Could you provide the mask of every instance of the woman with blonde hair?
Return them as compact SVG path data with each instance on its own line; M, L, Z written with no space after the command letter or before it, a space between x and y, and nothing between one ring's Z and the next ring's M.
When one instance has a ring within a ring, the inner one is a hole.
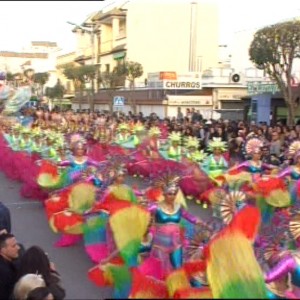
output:
M45 287L46 285L44 280L41 275L33 274L26 274L19 279L15 286L13 294L14 294L14 298L17 300L23 300L27 299L28 294L33 290L40 287Z

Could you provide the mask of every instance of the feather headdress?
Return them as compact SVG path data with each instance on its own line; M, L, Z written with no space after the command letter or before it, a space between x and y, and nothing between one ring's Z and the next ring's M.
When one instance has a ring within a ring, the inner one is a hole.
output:
M154 179L153 182L154 186L159 187L164 189L168 187L169 186L178 186L181 176L181 175L180 171L177 171L168 169L166 170L160 174L160 176Z
M191 154L191 157L194 162L203 162L207 156L207 153L206 153L202 150L198 151L195 151L195 152Z
M220 149L221 151L225 152L227 148L227 143L223 141L222 140L221 138L213 137L213 138L210 142L209 140L208 149L211 153L212 152L216 149Z
M246 140L244 147L245 148L244 150L247 155L252 155L252 154L260 152L261 148L262 148L263 144L262 140L255 136L252 136Z
M197 138L196 137L192 137L190 136L186 138L185 143L186 148L198 148L199 144L199 142Z
M159 136L161 135L161 131L159 127L155 126L156 127L151 127L149 131L149 136L153 137L154 136Z
M185 199L182 192L179 187L179 182L182 176L182 171L178 170L173 170L167 169L158 177L154 180L154 186L160 188L165 192L163 193L172 193L176 194L176 198L174 202L182 204L186 208L186 204Z
M181 133L179 132L173 132L169 134L169 137L168 137L171 142L180 142L182 137L181 138Z
M75 145L79 143L81 143L85 144L86 141L85 140L80 134L73 134L70 136L70 140L69 142L71 150L73 148L74 148ZM50 136L53 138L53 135Z
M129 124L128 124L124 122L122 123L120 123L117 128L117 131L124 131L122 130L126 131L130 131L130 127Z
M140 122L136 123L133 127L133 131L134 133L141 132L145 131L145 126L141 123Z

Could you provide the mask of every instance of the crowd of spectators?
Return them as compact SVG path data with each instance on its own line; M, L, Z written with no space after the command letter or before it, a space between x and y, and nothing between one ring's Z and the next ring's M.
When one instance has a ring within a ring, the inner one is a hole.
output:
M17 239L11 231L11 217L9 209L0 201L0 299L25 300L61 300L65 298L65 291L61 283L61 279L59 274L56 270L55 266L49 259L47 254L44 250L37 246L32 246L26 250L22 245L18 243Z
M243 153L243 145L248 136L255 135L264 141L263 160L268 160L275 164L279 164L284 163L286 147L294 140L300 138L300 125L289 127L279 122L269 125L264 122L257 124L254 122L245 122L241 120L207 119L203 118L200 112L194 108L183 110L178 106L177 115L173 117L159 118L155 112L146 116L141 112L135 115L131 111L127 114L120 112L115 112L111 114L107 112L96 112L90 113L88 110L80 112L75 112L71 110L63 111L56 110L50 111L40 109L24 112L25 115L31 115L34 120L42 117L46 122L49 122L56 126L67 122L75 124L80 132L80 127L96 128L100 118L105 117L108 125L116 124L123 122L142 122L147 129L154 125L164 124L168 132L176 131L181 132L183 137L188 136L194 136L198 138L199 142L199 149L206 149L209 142L212 138L217 137L228 143L228 148L229 156L233 162L246 160L246 158Z

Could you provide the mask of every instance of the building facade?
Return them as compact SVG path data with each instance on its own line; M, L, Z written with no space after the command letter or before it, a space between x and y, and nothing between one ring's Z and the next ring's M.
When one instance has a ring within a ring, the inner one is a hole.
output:
M82 33L79 27L74 28L79 40L78 44L82 55L87 60L93 53L100 68L101 72L112 71L117 64L125 60L134 61L141 63L145 74L137 80L137 86L143 86L148 73L155 72L159 70L173 70L178 73L187 72L200 72L205 68L218 66L218 42L219 34L218 11L217 6L201 0L193 4L183 1L166 2L150 1L140 1L132 0L120 2L115 6L111 6L99 12L83 24L89 25L96 29L93 40L88 32Z

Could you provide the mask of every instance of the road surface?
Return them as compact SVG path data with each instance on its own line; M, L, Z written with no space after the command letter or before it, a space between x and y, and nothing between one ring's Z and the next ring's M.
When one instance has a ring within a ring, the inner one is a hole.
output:
M0 172L0 199L11 211L13 233L17 238L25 247L29 247L33 245L37 245L41 247L48 253L50 258L55 264L62 277L62 281L67 294L66 299L106 299L112 297L112 292L110 288L100 288L92 284L87 277L87 271L95 265L89 259L84 250L83 243L67 248L58 248L54 247L54 243L58 240L58 235L53 233L49 227L43 208L43 204L35 200L25 199L20 196L19 191L21 184L17 182L7 179L4 174ZM199 205L190 202L190 211L199 216L205 219L209 217L208 210L202 210ZM144 185L134 179L139 186ZM133 179L128 179L128 183L132 183Z

